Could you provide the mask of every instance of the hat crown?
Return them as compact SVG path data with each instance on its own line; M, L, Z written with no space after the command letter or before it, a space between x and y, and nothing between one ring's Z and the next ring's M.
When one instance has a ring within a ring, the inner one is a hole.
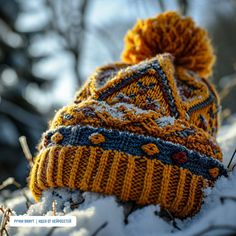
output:
M142 109L144 113L155 112L160 116L170 116L175 118L179 118L207 131L211 135L216 136L219 120L219 99L216 91L213 85L205 79L200 77L195 73L182 67L174 67L173 58L170 54L166 53L157 55L151 59L133 65L121 63L115 63L100 68L90 77L89 82L76 94L75 103L79 103L88 98L105 102L111 106L117 104L132 104L138 109Z

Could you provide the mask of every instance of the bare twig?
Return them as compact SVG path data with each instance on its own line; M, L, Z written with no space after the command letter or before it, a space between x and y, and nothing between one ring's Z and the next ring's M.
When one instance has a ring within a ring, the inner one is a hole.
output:
M16 181L13 177L11 177L7 178L5 181L4 180L0 186L0 191L5 188L9 186L9 185L13 185L17 187L19 189L21 189L21 191L22 195L24 196L26 200L26 204L27 208L28 209L31 204L32 206L32 203L28 197L24 189L22 189L21 188L21 184Z
M24 190L23 188L22 191L23 192L21 192L24 197L25 197L26 201L26 208L29 209L29 207L33 204L28 197L25 191Z
M162 0L158 0L159 6L162 12L166 11L165 10L164 1Z
M86 200L83 198L80 200L82 201L76 202L71 201L70 206L71 209L73 210L79 207L79 205L80 205Z
M177 230L181 231L181 228L179 228L175 219L172 214L171 214L169 210L162 208L161 208L160 212L155 211L154 214L158 215L158 216L166 221L171 221L174 228L179 229Z
M124 208L124 217L125 215L124 220L125 224L128 224L128 219L129 215L133 212L138 208L136 204L132 202L130 203L125 204L123 208Z
M9 234L6 228L5 229L4 227L3 232L5 232L7 236L9 236Z
M91 236L97 236L98 233L108 225L108 222L104 222L101 226L99 226L96 230Z
M236 197L234 196L221 196L220 199L221 203L224 204L225 200L231 200L236 202Z
M236 149L235 149L229 163L228 162L227 168L229 169L230 166L236 153Z
M51 236L54 232L57 227L54 227L50 229L45 236Z
M232 172L236 166L236 165L235 163L232 167Z
M25 156L29 163L30 167L32 167L34 163L33 160L33 158L28 146L27 141L25 136L21 136L19 139L19 141Z
M220 92L219 94L221 99L222 100L229 95L233 88L234 89L236 85L236 76L234 73L233 75L227 76L227 79L228 81L224 87Z
M226 120L230 117L231 113L231 110L229 108L225 108L225 110L224 108L221 114L221 119L222 121Z
M231 225L211 225L209 226L195 234L191 235L194 236L202 236L207 233L215 230L225 229L226 230L231 231L231 233L236 233L236 227ZM225 233L224 235L226 235Z
M53 216L56 216L57 213L56 208L56 200L54 199L52 203Z
M13 177L10 177L8 178L4 181L2 183L0 186L0 191L10 185L14 185L18 188L19 188L22 186L16 181L15 180Z
M10 215L12 214L12 210L9 208L5 208L2 206L0 206L0 210L3 214L0 226L0 236L3 236L4 231L7 235L9 235L7 230L6 227L8 223L10 220Z
M128 224L128 219L129 215L138 209L144 207L140 205L139 205L132 201L125 202L118 199L117 198L117 203L123 207L124 219L124 223L127 224Z
M180 11L182 15L187 15L188 7L188 0L178 0Z

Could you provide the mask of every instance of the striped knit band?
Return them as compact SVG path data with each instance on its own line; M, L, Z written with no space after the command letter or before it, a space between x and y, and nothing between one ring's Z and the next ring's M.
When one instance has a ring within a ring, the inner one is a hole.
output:
M142 158L121 152L122 151L106 150L100 147L89 146L69 146L65 147L56 145L43 150L37 157L31 173L31 177L30 188L37 200L41 197L42 191L51 187L67 187L84 191L89 191L96 192L108 195L115 195L120 199L126 201L131 200L143 205L150 204L160 204L161 206L170 210L174 216L183 218L190 215L194 215L199 209L202 201L202 190L206 185L206 180L201 176L193 174L187 169L179 168L178 166L166 165L156 159Z

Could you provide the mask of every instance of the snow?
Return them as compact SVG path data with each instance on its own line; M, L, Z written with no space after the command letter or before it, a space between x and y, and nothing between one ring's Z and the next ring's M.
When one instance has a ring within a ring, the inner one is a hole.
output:
M165 117L161 117L157 119L156 118L156 122L160 127L164 127L168 125L173 125L175 121L175 118L174 117L166 116L168 117L163 116Z
M32 204L27 211L26 200L22 194L16 193L9 199L4 201L4 206L12 208L17 214L36 215L53 215L53 202L56 202L56 215L74 215L77 219L77 226L74 228L22 228L7 228L10 235L42 235L42 229L45 235L51 231L51 235L87 236L92 235L96 232L100 236L105 236L109 235L118 236L141 236L145 235L150 236L173 236L186 236L211 235L215 236L220 235L225 235L236 232L236 169L229 172L229 177L220 177L213 188L207 188L204 192L205 197L201 211L193 217L183 220L175 219L175 223L180 230L175 227L173 220L168 220L158 215L159 207L152 205L135 210L128 217L128 223L124 223L124 212L123 205L119 204L116 198L111 196L105 196L94 193L82 192L65 188L51 189L44 191L40 202ZM221 146L224 154L224 163L227 167L236 145L236 119L232 124L228 124L222 127L218 137ZM32 200L28 189L25 194ZM209 233L204 233L207 229ZM232 161L235 165L236 160Z
M101 112L101 113L106 111L107 112L114 118L120 119L123 120L124 118L124 113L119 110L118 108L119 108L118 104L113 105L115 106L109 106L106 102L102 101L100 102L99 103L100 106L94 105L93 107L97 112Z
M122 107L128 110L133 112L133 114L138 115L147 114L152 110L144 110L138 107L133 104L118 102L113 105L109 105L107 102L103 101L99 101L99 105L98 107L96 103L93 107L96 111L101 113L106 112L107 112L114 118L121 120L127 119L125 116L126 113L122 111L121 110Z

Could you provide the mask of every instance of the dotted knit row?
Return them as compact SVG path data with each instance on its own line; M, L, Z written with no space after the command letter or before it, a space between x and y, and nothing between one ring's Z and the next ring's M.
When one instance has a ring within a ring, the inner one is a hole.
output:
M193 174L200 175L207 179L212 180L216 179L219 175L227 175L227 172L222 164L218 161L210 157L206 157L195 151L190 150L181 145L155 138L146 136L133 134L126 132L114 130L109 130L102 128L96 128L88 126L82 126L79 125L75 126L61 127L55 130L48 132L45 137L44 145L48 147L55 145L68 146L99 146L105 150L116 150L135 156L144 156L149 159L157 159L161 161L165 164L176 165L185 169L189 169Z

